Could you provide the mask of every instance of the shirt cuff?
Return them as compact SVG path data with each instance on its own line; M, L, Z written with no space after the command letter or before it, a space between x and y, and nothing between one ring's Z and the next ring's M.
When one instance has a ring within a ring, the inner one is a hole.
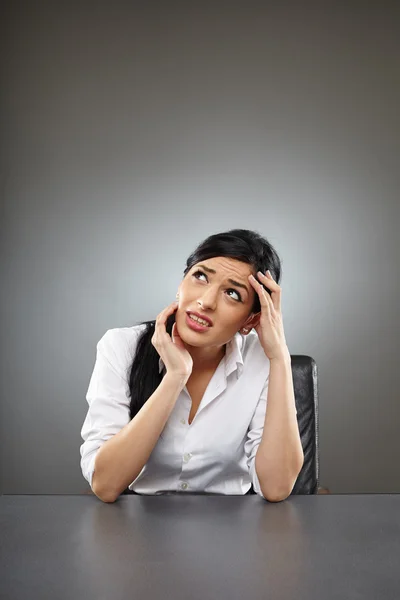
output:
M260 482L259 481L256 470L255 465L255 458L254 458L251 465L250 470L250 474L253 486L254 491L259 495L266 500L266 499L261 490Z

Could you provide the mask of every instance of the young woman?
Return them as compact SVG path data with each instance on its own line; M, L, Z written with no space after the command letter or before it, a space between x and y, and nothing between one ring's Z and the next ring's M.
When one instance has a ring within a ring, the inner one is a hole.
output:
M82 473L97 496L105 502L114 502L122 492L144 494L195 493L242 495L253 491L269 501L281 501L290 494L303 464L304 457L297 423L290 355L285 338L281 314L280 259L271 244L256 232L240 228L208 236L189 257L177 295L177 300L160 312L155 321L146 321L134 326L108 330L97 344L97 355L87 394L89 409L81 431L84 442L80 448Z

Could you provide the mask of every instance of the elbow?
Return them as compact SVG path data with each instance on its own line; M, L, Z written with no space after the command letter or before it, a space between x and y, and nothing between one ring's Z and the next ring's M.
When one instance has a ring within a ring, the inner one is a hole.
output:
M103 502L108 503L112 503L116 501L119 495L114 492L107 489L102 488L97 480L93 473L92 484L92 490L95 495Z
M270 502L280 502L288 498L292 492L294 488L295 484L297 480L298 475L297 473L296 477L292 478L290 484L283 487L272 487L267 488L260 483L261 492L266 500Z
M102 502L107 503L113 503L117 500L118 496L112 495L99 494L93 490L95 494Z
M280 502L288 498L290 494L290 492L270 492L272 491L265 492L261 489L263 495L265 499L269 502Z
M280 502L288 498L291 494L294 488L295 484L297 480L297 475L292 483L289 488L287 488L276 490L272 490L264 491L261 487L261 490L266 500L270 502Z

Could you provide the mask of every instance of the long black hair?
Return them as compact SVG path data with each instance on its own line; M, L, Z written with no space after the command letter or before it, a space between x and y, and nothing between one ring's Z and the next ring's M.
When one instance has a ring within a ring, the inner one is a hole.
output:
M211 235L201 242L187 260L184 275L196 264L204 260L216 257L226 257L242 261L252 266L254 277L259 269L263 274L268 268L274 280L279 284L281 277L281 261L276 251L267 240L255 231L243 229L233 229L228 231ZM132 420L162 381L163 373L159 371L159 354L151 342L155 327L155 320L139 322L138 325L147 325L139 336L135 356L128 372L129 394L131 399L130 404L130 416ZM166 320L166 331L171 335L173 325L175 321L175 312ZM261 310L259 298L256 293L251 312L256 313ZM271 291L264 286L265 290L271 295Z

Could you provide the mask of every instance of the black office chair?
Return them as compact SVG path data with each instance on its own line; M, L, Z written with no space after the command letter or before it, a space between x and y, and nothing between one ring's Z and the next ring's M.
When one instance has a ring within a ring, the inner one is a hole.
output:
M317 494L319 489L319 444L318 440L319 434L317 372L317 367L313 358L305 355L291 355L291 364L298 424L304 455L304 463L290 495L302 495ZM132 494L136 493L127 488L121 494ZM256 494L252 485L246 494ZM329 493L329 490L322 489L320 493Z
M319 489L319 422L317 366L315 361L312 357L304 355L292 355L291 359L294 388L296 407L298 412L297 417L302 445L304 454L304 463L291 494L292 495L317 494Z

